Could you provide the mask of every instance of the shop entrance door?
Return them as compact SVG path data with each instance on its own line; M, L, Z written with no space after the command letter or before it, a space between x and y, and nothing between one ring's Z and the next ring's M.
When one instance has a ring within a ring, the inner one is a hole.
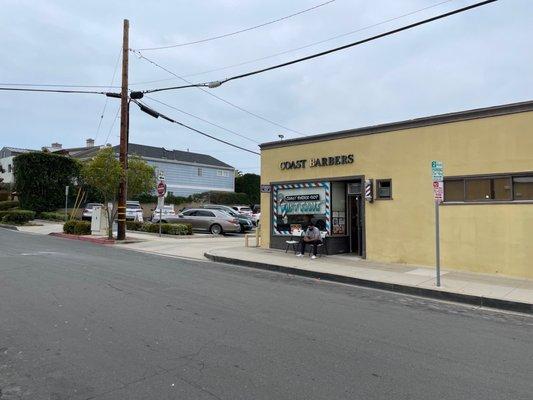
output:
M362 197L361 190L357 190L357 187L361 188L361 183L352 186L348 193L348 209L350 244L350 252L360 256L363 254L362 243L362 230L363 226L362 221L363 216L362 205L363 198Z

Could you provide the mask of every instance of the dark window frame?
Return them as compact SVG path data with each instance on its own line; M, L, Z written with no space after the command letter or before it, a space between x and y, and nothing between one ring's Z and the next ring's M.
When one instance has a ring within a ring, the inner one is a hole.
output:
M376 192L375 199L378 200L392 200L393 198L392 183L392 179L390 178L386 178L388 179L376 179L376 184L375 188ZM381 197L380 194L380 187L383 182L388 182L389 184L389 196L387 197Z
M533 199L515 199L515 183L514 178L525 177L533 177L533 172L516 172L512 173L483 174L475 175L453 176L444 176L444 182L451 181L463 181L463 200L446 200L446 189L445 192L445 199L442 204L444 205L465 204L507 204L512 203L516 204L533 203ZM508 199L493 199L495 198L485 199L467 200L467 180L480 180L483 179L490 179L491 197L495 197L494 184L494 179L508 179L510 184L510 195Z

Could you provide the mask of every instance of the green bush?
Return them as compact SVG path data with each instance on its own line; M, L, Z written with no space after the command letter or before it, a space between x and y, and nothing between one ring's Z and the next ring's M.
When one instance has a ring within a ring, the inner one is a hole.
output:
M19 206L19 202L17 201L0 201L0 210L8 210Z
M70 220L66 222L65 222L63 226L63 232L67 234L74 234L75 228L78 221L74 220Z
M161 233L171 235L192 235L192 226L189 224L178 224L163 223L161 226ZM147 222L142 224L139 229L134 230L139 230L144 232L155 233L159 233L159 223L151 223Z
M237 204L250 204L250 199L246 193L220 192L214 191L198 194L192 195L191 198L192 201L206 202L216 204L228 205Z
M39 219L58 221L65 221L69 218L64 213L58 212L43 212L38 215Z
M73 220L68 220L63 226L63 232L68 234L81 235L91 235L91 223L87 221Z
M14 163L15 187L22 208L33 210L37 212L48 211L53 211L64 205L65 197L65 187L71 185L74 178L79 177L81 163L77 160L63 155L53 154L42 152L31 152L16 156L13 161ZM71 190L73 196L75 191Z
M135 221L126 221L126 226L127 230L137 231L141 230L142 226L143 226L143 222Z
M79 235L90 235L91 233L91 223L88 221L76 221L76 223L74 227L74 234Z
M7 211L2 211L2 222L9 224L23 224L33 220L35 216L35 212L30 210L9 210Z

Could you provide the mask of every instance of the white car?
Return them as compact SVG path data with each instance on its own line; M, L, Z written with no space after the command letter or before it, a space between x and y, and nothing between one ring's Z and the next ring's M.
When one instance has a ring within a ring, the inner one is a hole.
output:
M255 225L257 225L259 223L261 214L260 212L256 212L258 213L253 213L252 215L252 219Z
M103 207L103 204L99 203L87 203L84 208L82 214L82 220L90 220L92 219L93 209L96 205L97 206Z
M253 215L251 208L248 206L238 205L235 205L231 206L234 210L241 214L248 215L246 216L252 217L252 213Z
M143 211L138 201L127 201L126 204L126 220L138 220L142 219Z
M162 211L158 208L154 209L154 210L152 214L152 221L159 221L160 214L160 210L161 212L162 219L163 219L168 216L174 216L176 215L174 207L174 205L164 205Z

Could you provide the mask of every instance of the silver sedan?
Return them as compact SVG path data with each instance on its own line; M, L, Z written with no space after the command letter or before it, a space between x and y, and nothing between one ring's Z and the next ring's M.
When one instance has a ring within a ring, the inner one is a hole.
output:
M192 225L193 230L198 230L207 231L215 235L227 232L240 232L240 225L238 219L220 210L200 209L188 209L177 215L163 215L161 221L164 223L188 223ZM159 222L159 217L158 215L153 218L152 222Z

